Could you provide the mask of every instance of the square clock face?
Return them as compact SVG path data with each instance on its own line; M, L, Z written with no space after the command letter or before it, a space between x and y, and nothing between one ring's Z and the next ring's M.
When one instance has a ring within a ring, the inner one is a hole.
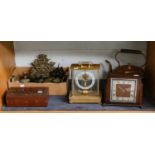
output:
M111 86L109 87L111 87L110 91L111 89L110 96L110 102L116 102L120 103L118 102L125 103L136 103L137 87L137 79L124 79L116 78L112 78L111 81Z

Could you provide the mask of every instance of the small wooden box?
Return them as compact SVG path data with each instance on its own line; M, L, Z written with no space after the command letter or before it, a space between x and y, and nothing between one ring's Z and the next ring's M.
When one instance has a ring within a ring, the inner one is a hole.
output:
M48 88L44 87L30 88L32 87L26 88L21 88L13 87L15 88L11 88L7 91L6 98L6 105L9 107L44 107L48 106L48 97L49 95Z
M26 87L24 88L29 87L48 87L49 89L49 95L67 95L68 90L67 83L68 82L56 83L48 83L50 82L44 83L37 83L33 82L25 83L15 82L11 82L9 78L8 82L8 86L9 88L16 87ZM28 67L19 67L15 68L11 75L15 75L16 76L21 75L25 72L28 72L30 68Z

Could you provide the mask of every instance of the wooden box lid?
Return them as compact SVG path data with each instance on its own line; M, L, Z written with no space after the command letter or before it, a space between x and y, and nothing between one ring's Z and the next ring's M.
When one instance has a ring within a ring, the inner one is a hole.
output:
M9 88L7 92L7 95L12 96L23 95L21 96L26 95L32 95L30 96L35 95L39 95L37 96L44 95L49 95L49 91L47 87L22 87L24 88L18 87L11 87L13 88Z

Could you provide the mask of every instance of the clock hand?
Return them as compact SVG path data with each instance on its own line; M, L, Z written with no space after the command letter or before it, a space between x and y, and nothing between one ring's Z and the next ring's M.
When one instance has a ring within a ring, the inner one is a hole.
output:
M129 88L125 88L125 92L128 93L132 90Z
M121 87L120 86L118 87L124 94L125 90Z

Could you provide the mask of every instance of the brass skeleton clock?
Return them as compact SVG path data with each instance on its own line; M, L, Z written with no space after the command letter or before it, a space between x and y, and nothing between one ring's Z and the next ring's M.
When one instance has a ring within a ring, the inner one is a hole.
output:
M71 89L69 97L69 102L72 103L101 103L101 97L99 89L99 77L100 65L98 64L90 64L86 63L84 64L72 64L70 70L71 68L71 79L72 77Z
M137 54L141 54L142 56L146 56L140 51L123 49L117 53L116 54L115 58L119 65L113 72L111 63L107 60L105 61L109 64L110 72L107 79L105 95L104 103L108 105L114 105L133 106L137 106L141 107L142 105L143 87L143 85L142 80L144 71L142 68L144 65L140 68L129 64L128 65L120 66L120 63L117 57L120 53L126 53Z

